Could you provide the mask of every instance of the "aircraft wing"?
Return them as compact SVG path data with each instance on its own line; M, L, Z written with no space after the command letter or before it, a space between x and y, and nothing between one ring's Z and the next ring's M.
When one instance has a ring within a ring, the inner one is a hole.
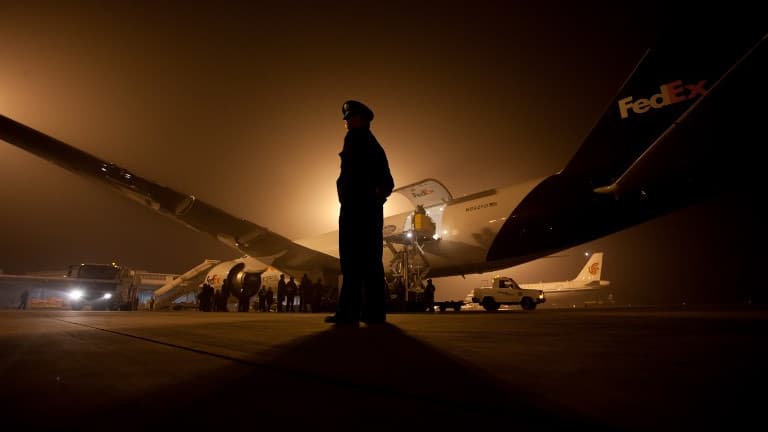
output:
M162 214L178 221L195 230L210 234L219 240L264 263L289 273L296 274L319 269L338 273L340 269L339 259L330 255L303 246L266 228L230 214L191 195L184 194L136 175L117 165L101 159L17 122L0 114L0 139L25 150L77 174L113 188L125 196Z

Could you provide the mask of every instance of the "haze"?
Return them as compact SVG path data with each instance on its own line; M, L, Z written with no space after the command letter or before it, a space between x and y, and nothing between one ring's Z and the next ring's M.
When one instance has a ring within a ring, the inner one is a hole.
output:
M0 113L89 152L294 239L337 229L337 204L335 185L344 130L339 108L345 99L358 99L370 105L377 114L372 129L386 150L397 187L430 177L439 179L457 196L551 174L563 168L658 32L658 4L591 8L552 5L520 6L483 1L466 4L393 4L362 7L343 2L264 6L232 4L174 6L152 2L86 3L76 6L40 3L0 4ZM204 234L197 233L8 144L0 142L0 198L2 202L0 266L6 273L53 269L80 262L115 262L151 271L181 273L207 258L230 259L239 254ZM585 261L583 251L606 251L604 276L628 302L716 302L722 289L733 289L741 300L762 295L754 286L766 235L756 205L738 196L723 197L611 236L513 270L520 282L572 278ZM405 210L405 203L393 197L386 211ZM459 287L461 297L472 287Z

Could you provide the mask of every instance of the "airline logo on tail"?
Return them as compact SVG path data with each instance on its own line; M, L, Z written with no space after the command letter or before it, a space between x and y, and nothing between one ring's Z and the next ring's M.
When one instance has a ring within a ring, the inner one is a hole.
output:
M597 262L595 262L589 266L588 270L590 274L595 275L598 273L600 266L601 265Z
M627 97L618 101L618 107L621 119L625 119L629 117L631 111L637 114L642 114L648 112L651 108L657 109L680 102L691 99L706 93L705 86L708 80L701 80L695 84L683 84L682 80L677 80L660 86L660 92L647 99L643 98L634 100L632 96Z

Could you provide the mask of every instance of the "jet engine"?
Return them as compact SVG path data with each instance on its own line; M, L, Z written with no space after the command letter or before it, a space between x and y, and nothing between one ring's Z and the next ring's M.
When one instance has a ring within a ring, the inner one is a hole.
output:
M215 291L222 291L226 297L237 295L244 289L251 295L255 295L261 285L261 275L268 269L263 264L247 257L235 260L223 262L213 267L206 276L205 281L213 287Z

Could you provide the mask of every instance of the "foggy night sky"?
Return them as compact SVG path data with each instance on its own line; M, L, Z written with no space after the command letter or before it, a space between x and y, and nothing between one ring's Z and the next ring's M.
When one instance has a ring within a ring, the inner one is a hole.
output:
M165 186L187 193L290 238L303 238L337 229L338 206L335 187L344 128L339 106L347 99L360 99L376 112L372 129L386 151L397 188L430 176L443 182L456 197L555 173L565 166L662 26L659 2L630 6L601 5L590 10L538 1L528 6L474 0L463 5L451 2L407 3L356 8L353 3L297 2L270 7L223 2L214 5L146 2L83 2L71 7L39 2L0 5L0 113ZM156 272L181 273L205 260L238 258L239 252L35 156L0 141L0 267L7 273L57 269L79 262L112 262ZM605 251L603 278L610 280L616 300L636 303L736 301L763 293L757 275L765 261L763 216L746 196L722 197L558 254L562 258L548 258L514 268L509 273L520 282L572 279L585 262L584 251ZM469 278L436 281L440 300L452 286L460 299L472 286ZM405 210L404 200L392 198L386 210Z

